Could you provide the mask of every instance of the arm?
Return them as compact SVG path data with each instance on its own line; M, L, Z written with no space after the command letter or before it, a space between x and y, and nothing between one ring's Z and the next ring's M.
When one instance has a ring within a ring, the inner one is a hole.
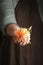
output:
M6 26L11 23L15 23L17 24L14 12L14 10L15 6L13 9L13 4L12 0L0 0L0 11L2 20L1 21L1 28L3 33L4 31ZM15 2L16 4L16 1ZM14 25L15 24L13 24L13 25Z
M18 36L16 32L15 34L15 29L16 31L20 30L20 27L17 25L15 24L17 24L15 16L14 11L12 0L0 0L0 11L2 20L1 21L1 26L3 33L5 29L6 28L6 30L7 34L13 36L12 38L14 39L16 35L17 38ZM26 35L24 36L19 39L18 39L18 43L20 40L20 44L23 45L28 44L27 41L29 42L28 39L29 41L28 36L29 35ZM13 41L14 43L15 41L15 40ZM16 2L16 1L15 0L15 2ZM12 23L12 24L11 25L11 23ZM14 23L14 24L13 25L13 23ZM7 29L6 27L7 26ZM14 37L14 35L15 35L15 36ZM21 40L21 38L22 38L22 39ZM17 40L16 40L16 41L17 41Z

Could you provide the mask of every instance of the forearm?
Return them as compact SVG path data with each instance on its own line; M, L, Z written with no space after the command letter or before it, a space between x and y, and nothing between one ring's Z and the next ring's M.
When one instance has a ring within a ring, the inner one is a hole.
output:
M7 25L11 23L17 23L16 20L14 10L12 0L1 0L0 4L0 8L1 12L0 11L1 15L1 19L2 17L1 24L1 28L3 32L6 26Z

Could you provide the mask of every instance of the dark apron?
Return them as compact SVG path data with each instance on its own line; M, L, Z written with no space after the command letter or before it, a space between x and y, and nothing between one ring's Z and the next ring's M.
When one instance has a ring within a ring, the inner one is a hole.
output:
M17 6L15 10L16 12L15 11L17 22L19 25L19 26L26 27L30 27L32 24L32 29L31 42L32 44L31 45L29 44L25 46L21 46L18 44L12 43L11 38L10 37L6 35L5 37L2 33L1 31L0 33L0 43L1 41L0 46L0 65L43 65L42 62L43 62L42 60L43 52L42 51L43 47L42 49L43 44L42 46L43 41L42 38L43 40L42 36L43 30L43 25L40 18L38 10L37 5L35 1L36 0L22 0L24 1L20 0L22 1L18 2Z

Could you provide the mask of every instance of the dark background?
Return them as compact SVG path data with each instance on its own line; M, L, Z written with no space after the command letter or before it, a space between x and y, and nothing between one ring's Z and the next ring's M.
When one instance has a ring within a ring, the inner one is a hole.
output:
M19 44L14 44L11 42L11 38L10 37L6 35L6 36L3 35L1 31L0 32L0 65L43 65L43 23L42 23L40 15L38 9L37 2L34 0L23 0L19 1L15 10L17 11L15 12L18 25L22 27L22 26L25 27L30 27L32 24L32 31L31 40L32 44L30 45L24 46L24 47L17 45Z

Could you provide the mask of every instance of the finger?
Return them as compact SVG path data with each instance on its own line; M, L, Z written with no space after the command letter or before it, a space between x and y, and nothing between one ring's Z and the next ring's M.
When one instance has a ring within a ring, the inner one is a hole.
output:
M20 43L21 46L22 44L22 47L25 41L25 39L23 37L22 40Z
M21 41L21 39L19 39L18 42L19 44Z
M30 37L28 35L24 35L21 39L20 45L24 45L23 46L29 43L30 41Z
M23 46L27 44L26 42L26 38L25 37L22 45L23 45Z
M22 42L20 42L20 45L22 45Z
M22 36L18 41L19 44L22 40Z
M25 40L23 44L24 45L28 44L27 43L27 39L25 37Z
M22 39L20 43L20 45L23 45L24 41L24 39Z
M27 37L28 37L26 33L23 37L22 44L23 46L27 44Z
M26 41L21 45L25 46L27 44Z

